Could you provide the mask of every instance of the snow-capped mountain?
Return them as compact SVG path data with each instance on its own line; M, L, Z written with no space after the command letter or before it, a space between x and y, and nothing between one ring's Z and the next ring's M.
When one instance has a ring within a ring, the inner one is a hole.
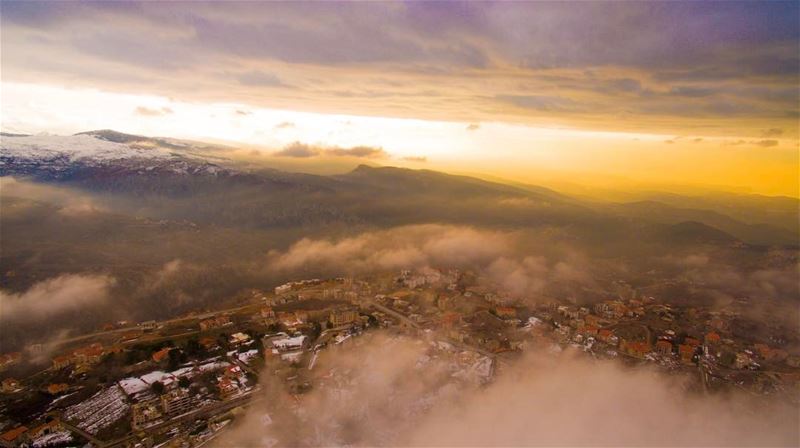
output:
M93 172L113 170L117 174L131 173L146 174L166 174L187 175L192 174L217 175L227 170L198 156L190 145L119 133L112 131L94 131L68 136L46 135L16 135L4 134L0 140L0 175L28 175L40 178L65 179L78 174L89 175Z

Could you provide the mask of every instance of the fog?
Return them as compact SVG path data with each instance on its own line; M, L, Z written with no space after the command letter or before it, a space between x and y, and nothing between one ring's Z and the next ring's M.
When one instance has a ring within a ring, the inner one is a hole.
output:
M6 325L11 321L18 323L22 321L43 321L67 312L79 311L84 308L95 307L105 302L108 298L110 288L114 285L114 280L108 276L98 275L64 275L58 277L39 282L23 293L19 294L8 293L0 289L0 321Z
M522 359L503 366L496 380L483 387L465 377L456 379L449 368L452 362L422 341L372 333L321 355L312 373L318 379L313 390L307 394L291 397L272 375L264 375L263 389L257 393L263 398L248 409L245 418L216 442L216 446L499 446L792 446L798 444L798 408L741 394L705 396L688 388L692 377L666 376L645 367L630 368L613 361L597 361L580 352L551 353L536 344ZM277 368L274 361L268 361L266 372Z

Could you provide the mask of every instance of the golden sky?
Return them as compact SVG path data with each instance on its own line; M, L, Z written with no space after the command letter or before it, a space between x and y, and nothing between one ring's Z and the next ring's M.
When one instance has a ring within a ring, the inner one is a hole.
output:
M70 133L105 127L131 133L230 142L295 160L332 158L353 147L361 150L345 153L379 163L500 177L534 184L559 181L585 185L650 186L680 185L798 196L798 48L800 11L796 2L744 3L478 3L391 2L371 3L19 3L4 3L2 18L2 127L4 131Z

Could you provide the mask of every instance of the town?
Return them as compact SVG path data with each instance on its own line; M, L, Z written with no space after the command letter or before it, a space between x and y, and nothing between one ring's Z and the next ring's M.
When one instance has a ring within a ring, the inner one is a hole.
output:
M633 365L647 364L671 374L682 374L692 379L686 386L701 395L734 389L796 403L800 390L800 355L791 352L792 338L771 327L759 332L749 330L745 316L734 308L723 311L672 305L669 299L639 295L634 288L621 288L603 301L583 304L573 299L539 298L534 300L510 297L472 272L430 268L361 278L309 279L289 282L270 291L249 290L225 302L225 309L203 311L163 321L108 323L94 333L63 340L54 348L39 345L0 355L0 445L7 447L53 447L83 445L102 447L204 446L220 434L252 404L262 399L260 375L274 375L286 393L302 403L303 394L320 387L338 387L318 355L335 346L345 347L369 332L384 332L391 337L413 338L426 344L428 356L448 360L452 380L481 386L490 383L527 351L537 349L553 354L569 349L588 357ZM46 365L35 362L32 358L47 359Z

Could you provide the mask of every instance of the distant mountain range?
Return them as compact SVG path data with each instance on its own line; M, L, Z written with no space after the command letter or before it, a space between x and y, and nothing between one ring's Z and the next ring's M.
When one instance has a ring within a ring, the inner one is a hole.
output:
M568 226L587 239L639 237L673 240L684 245L696 242L724 244L740 241L758 245L797 244L797 223L787 218L796 215L797 200L764 198L763 203L770 208L770 222L759 222L752 210L757 208L758 200L747 196L747 208L730 199L723 204L670 194L665 201L648 200L625 203L589 203L540 187L525 188L433 171L361 165L346 174L326 176L287 172L271 169L243 169L224 157L229 148L200 142L139 136L101 129L69 136L3 134L0 146L0 176L24 177L45 184L70 186L95 194L114 195L118 202L128 204L155 218L188 220L202 224L264 228L352 223L380 226L430 222L502 226ZM739 214L740 220L718 211L724 210Z

